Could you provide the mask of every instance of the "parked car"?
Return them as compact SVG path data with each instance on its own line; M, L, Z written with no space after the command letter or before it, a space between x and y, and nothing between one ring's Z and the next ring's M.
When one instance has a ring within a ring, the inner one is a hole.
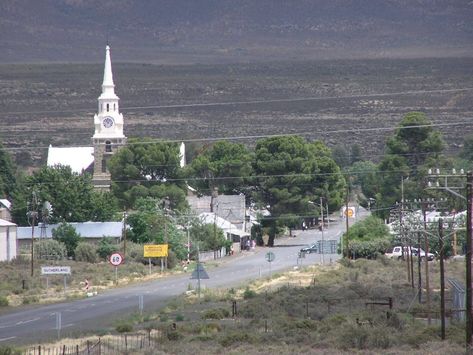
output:
M426 253L422 248L418 248L412 247L412 252L413 256L417 256L421 258L422 259L426 257ZM427 252L427 260L432 261L435 257L435 255L434 254L429 252L428 254Z
M385 256L389 258L393 258L400 259L402 256L402 248L404 248L404 253L405 257L410 255L410 251L412 251L412 255L416 257L420 255L421 260L422 259L426 257L426 255L425 251L420 248L413 247L409 248L409 247L396 246L386 252ZM435 255L431 253L427 253L427 260L431 261L434 259Z
M300 251L306 253L314 253L318 252L318 246L317 244L313 244L302 248L301 249Z

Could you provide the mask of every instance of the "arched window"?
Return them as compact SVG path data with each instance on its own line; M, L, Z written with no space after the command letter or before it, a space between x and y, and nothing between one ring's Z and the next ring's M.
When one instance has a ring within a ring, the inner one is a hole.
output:
M106 141L105 144L105 152L112 152L112 146L110 141Z
M107 112L109 112L109 105L107 102L106 107Z

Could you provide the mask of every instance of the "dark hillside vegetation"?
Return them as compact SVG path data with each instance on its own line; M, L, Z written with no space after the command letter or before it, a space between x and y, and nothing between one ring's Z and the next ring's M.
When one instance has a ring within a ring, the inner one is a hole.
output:
M277 62L253 64L166 66L145 64L113 63L116 90L125 119L125 134L129 137L136 136L180 140L256 136L293 133L303 135L310 139L321 139L330 147L343 143L347 146L360 144L365 159L379 160L387 137L401 120L404 114L411 111L423 111L442 133L448 145L447 152L453 154L459 152L463 137L473 132L470 123L473 111L473 58L447 58L443 59L398 59ZM44 164L48 146L90 145L93 128L92 120L96 110L103 72L103 64L0 65L0 138L23 166ZM254 144L254 139L242 139L241 143Z
M96 44L110 39L115 48L123 49L116 57L122 60L161 63L210 63L258 61L276 57L280 60L296 59L406 57L445 56L473 54L473 4L466 0L428 0L406 1L339 0L335 1L313 0L294 1L254 0L159 0L146 2L134 0L105 0L100 2L89 0L46 0L39 2L35 0L3 0L0 4L0 62L94 61L101 52Z

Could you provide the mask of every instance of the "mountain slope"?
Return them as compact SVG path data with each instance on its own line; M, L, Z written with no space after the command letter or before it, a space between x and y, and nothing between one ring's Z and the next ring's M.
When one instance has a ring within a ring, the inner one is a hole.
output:
M0 62L71 61L95 61L100 58L107 38L111 41L119 60L162 62L218 62L297 58L398 57L472 55L473 49L473 2L468 0L330 0L161 0L149 1L127 0L3 0L0 4Z

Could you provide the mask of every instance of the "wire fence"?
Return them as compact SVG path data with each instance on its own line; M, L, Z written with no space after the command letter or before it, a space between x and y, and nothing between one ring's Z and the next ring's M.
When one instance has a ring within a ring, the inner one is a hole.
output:
M114 336L99 337L96 341L88 340L79 344L63 344L48 347L40 345L29 348L22 353L26 355L106 355L125 354L131 352L149 349L157 349L162 343L162 332L157 330L153 330L146 333L126 334Z

